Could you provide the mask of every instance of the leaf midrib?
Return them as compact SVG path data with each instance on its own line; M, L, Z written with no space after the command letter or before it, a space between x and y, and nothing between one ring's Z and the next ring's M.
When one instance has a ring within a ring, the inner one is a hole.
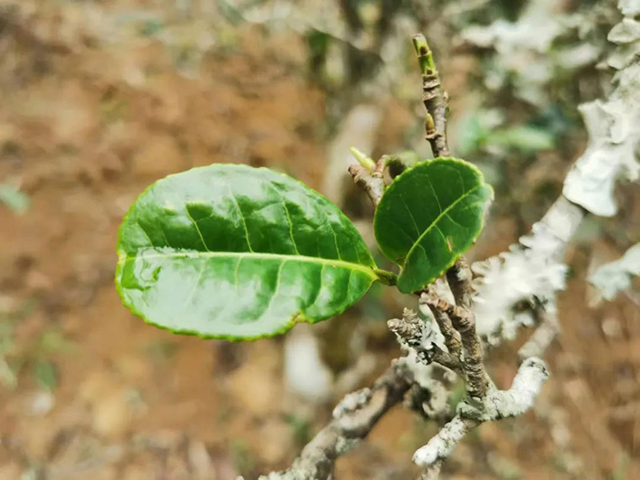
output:
M480 183L469 190L462 195L443 210L442 210L434 220L419 236L413 244L407 253L405 257L405 262L411 255L413 251L420 243L424 237L444 216L448 214L449 211L479 188L483 187L484 183Z
M292 255L268 253L248 252L211 252L189 251L181 251L179 252L146 254L143 252L134 257L125 255L120 258L119 263L134 260L140 257L147 258L157 258L188 257L192 258L205 257L209 258L222 257L251 258L256 259L272 259L284 261L289 261L296 260L309 263L315 263L324 265L328 265L361 271L369 275L372 279L377 280L378 276L372 268L359 264L348 262L341 260L326 259L317 257L312 257L301 255Z

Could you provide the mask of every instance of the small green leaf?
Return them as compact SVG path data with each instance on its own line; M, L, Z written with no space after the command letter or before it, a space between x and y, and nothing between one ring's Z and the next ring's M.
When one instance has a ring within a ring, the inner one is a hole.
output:
M21 215L26 213L30 207L30 201L29 197L15 186L11 184L6 183L4 184L0 184L0 203L4 203L9 208L16 213Z
M474 242L482 229L484 215L493 194L491 187L485 183L481 172L470 163L451 158L438 158L431 161L425 161L399 175L385 192L376 210L374 225L375 236L384 255L404 268L398 278L398 288L405 293L418 291L444 273Z
M361 236L349 219L324 197L289 177L263 168L257 169L241 165L211 165L170 176L153 184L133 204L121 225L118 246L117 288L125 305L148 322L175 332L215 338L250 339L271 336L287 331L296 322L304 321L313 323L336 315L360 299L378 277L375 264Z
M58 377L55 365L51 361L45 360L40 360L33 366L33 374L39 386L47 390L52 390L58 385Z

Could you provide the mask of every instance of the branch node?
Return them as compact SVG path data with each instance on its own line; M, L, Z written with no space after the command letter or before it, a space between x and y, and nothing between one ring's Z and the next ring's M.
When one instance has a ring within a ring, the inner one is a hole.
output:
M425 138L430 144L435 157L445 157L450 155L446 137L447 108L448 96L442 87L438 72L432 52L425 37L421 34L412 35L412 41L417 57L422 79L423 95L422 99L427 112L425 122Z
M386 187L382 172L375 171L371 171L359 164L352 164L348 170L356 184L363 189L370 199L374 207L377 207Z

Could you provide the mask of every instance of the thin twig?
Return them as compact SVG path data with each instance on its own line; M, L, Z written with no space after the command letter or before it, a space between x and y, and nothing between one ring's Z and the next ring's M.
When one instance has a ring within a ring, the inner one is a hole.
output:
M446 273L447 281L455 299L457 305L466 309L471 309L474 291L472 281L472 273L469 265L464 256L460 256L455 263Z
M448 97L447 93L443 90L437 69L434 61L432 52L425 37L421 34L417 34L412 37L413 44L417 55L420 68L422 74L423 92L423 101L427 111L425 123L426 139L430 144L435 157L446 157L450 155L446 135L446 127L447 103Z
M415 316L405 314L402 320L390 320L389 326L403 344L413 349L423 363L437 362L461 374L467 382L467 399L460 405L457 417L443 428L440 434L416 453L415 462L427 466L422 478L437 478L443 459L447 457L464 434L484 421L493 420L521 413L531 406L547 373L543 361L536 359L528 359L524 361L511 389L506 392L497 391L490 383L483 361L482 344L476 332L472 301L473 293L470 269L462 257L447 273L447 279L455 299L455 305L444 300L427 288L420 301L430 308L445 338L446 352L433 343L425 340L425 324ZM328 479L332 476L335 459L367 435L373 426L387 410L400 401L413 384L413 380L393 366L370 388L348 395L335 410L333 421L319 432L287 471L270 475L267 479ZM423 75L424 102L427 110L427 138L436 156L449 155L446 139L446 94L442 89L432 55L423 36L415 36L414 41ZM375 163L370 161L351 166L349 170L356 184L363 188L376 208L386 187L382 173L389 159ZM542 328L532 338L532 343L546 349L547 341L533 341L541 337L547 338Z
M452 370L460 375L464 375L461 359L452 354L441 349L430 337L433 332L430 328L428 323L419 318L417 314L409 309L405 309L401 319L392 319L387 322L388 328L397 335L398 340L401 344L415 351L420 361L426 364L437 363Z
M486 421L493 421L521 415L533 406L543 384L549 376L545 363L541 359L533 357L522 363L510 389L506 391L501 391L494 388L490 390L481 404L471 404L463 401L458 407L458 412L454 419L447 423L427 444L416 451L413 458L415 463L426 467L424 477L429 478L437 478L437 473L443 460L450 456L456 446L469 431Z
M560 325L557 316L555 302L541 308L539 313L542 319L539 325L524 345L519 349L518 354L519 360L523 361L531 357L541 357L553 342L560 331Z
M443 333L449 344L455 345L455 337L451 331L451 326L459 333L464 352L464 359L462 366L465 373L468 397L481 401L486 394L489 384L483 358L482 345L475 327L475 317L471 308L473 294L471 271L464 258L460 258L447 273L447 279L458 307L444 309L437 300L427 302L440 326ZM450 155L447 143L446 133L448 96L442 86L432 52L425 37L418 33L411 38L417 55L423 83L423 101L427 112L425 122L426 138L430 144L435 157L445 157Z
M332 421L317 434L304 448L300 455L288 470L260 477L261 480L328 480L332 474L335 460L365 438L378 421L391 407L400 402L411 385L411 381L404 375L401 369L394 364L368 388L347 395L334 410Z
M377 171L371 171L359 164L352 164L348 170L357 186L361 187L370 199L375 209L376 208L383 194L386 187L382 173Z
M481 400L486 395L489 384L488 377L484 364L481 341L476 332L475 325L475 317L472 311L463 307L451 304L445 300L432 294L427 293L422 296L423 302L430 306L430 308L440 311L447 315L451 320L452 325L460 334L461 340L464 350L464 357L463 366L467 383L467 393L470 398L477 400Z
M475 316L470 310L460 309L458 314L454 313L457 309L453 309L447 312L451 319L454 327L460 334L465 354L463 365L466 374L467 384L467 392L470 397L476 399L482 399L486 395L489 383L484 363L481 341L476 332L475 323Z
M432 302L428 301L430 295L436 295L428 287L421 295L420 300L420 304L428 307L437 323L444 338L445 345L450 353L460 360L462 359L462 345L459 333L454 329L450 318L445 312L437 308Z

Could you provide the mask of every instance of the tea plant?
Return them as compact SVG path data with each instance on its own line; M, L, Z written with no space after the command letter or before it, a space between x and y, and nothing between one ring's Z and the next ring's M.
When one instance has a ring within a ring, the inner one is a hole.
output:
M589 185L589 172L570 173L571 189L559 198L529 235L503 255L472 266L475 276L463 256L479 236L493 193L473 164L450 157L446 134L447 101L430 48L422 34L412 37L422 75L426 134L435 158L408 165L401 157L389 155L375 161L354 149L357 162L348 171L375 205L374 234L381 252L400 267L397 274L379 268L355 226L338 208L321 195L288 176L267 169L236 165L212 165L169 176L153 184L133 203L121 226L118 243L117 287L125 305L148 322L177 333L235 340L255 339L284 333L298 322L314 323L337 315L360 299L375 281L405 293L418 296L423 317L406 308L401 318L387 322L405 352L372 386L349 395L334 409L333 420L310 441L287 471L267 475L269 479L333 479L334 460L362 440L389 408L401 401L427 419L449 418L438 434L414 454L414 461L424 468L422 478L436 478L443 462L466 433L484 422L520 415L532 406L548 373L540 357L558 332L555 293L563 288L566 269L562 259L566 247L589 209L575 187ZM521 365L509 391L498 390L485 370L483 351L511 337L524 325L538 327L519 352ZM434 374L440 367L465 380L466 392L453 415L448 414L443 376ZM637 75L620 75L616 92L637 108ZM614 139L600 139L595 148L605 149ZM578 163L589 160L593 148ZM637 62L623 67L638 70Z

